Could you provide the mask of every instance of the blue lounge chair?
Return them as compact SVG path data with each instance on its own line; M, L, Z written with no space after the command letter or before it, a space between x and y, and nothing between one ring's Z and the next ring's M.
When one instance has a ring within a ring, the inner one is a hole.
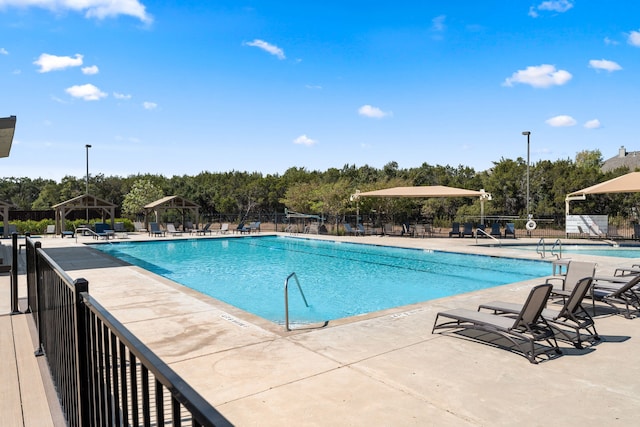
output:
M481 238L487 237L486 228L485 224L479 224L477 227L476 236L479 237L483 237Z
M504 234L505 239L507 236L508 235L512 235L515 240L516 237L515 224L513 223L506 223Z
M472 223L465 223L463 227L463 231L461 233L461 237L469 236L473 238L474 236L473 228Z
M457 222L454 222L452 225L452 229L449 233L449 237L455 236L460 237L461 237L460 226L461 225Z
M165 231L161 230L158 223L156 222L150 222L149 225L149 235L152 236L165 236Z
M210 230L210 228L212 224L210 223L206 223L202 229L193 229L191 230L191 234L199 235L203 235L208 234L206 233L212 234L212 230Z
M246 234L250 233L250 228L245 226L245 224L244 222L240 222L234 231L235 232L237 232L241 234L248 233Z
M502 235L500 228L500 223L496 222L492 224L491 230L489 234L492 236L500 238Z
M360 234L359 230L356 230L351 227L350 224L346 223L343 224L346 234L356 236Z

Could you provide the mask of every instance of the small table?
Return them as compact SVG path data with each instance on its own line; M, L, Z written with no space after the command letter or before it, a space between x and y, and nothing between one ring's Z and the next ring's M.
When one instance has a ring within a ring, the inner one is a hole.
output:
M552 272L553 276L560 275L566 275L567 269L569 264L571 260L570 258L560 258L562 259L557 259L552 262Z

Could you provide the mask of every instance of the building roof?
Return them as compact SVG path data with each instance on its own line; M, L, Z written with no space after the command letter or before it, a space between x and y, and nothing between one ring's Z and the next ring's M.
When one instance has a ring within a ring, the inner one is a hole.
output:
M606 160L603 164L601 169L603 172L607 172L612 171L616 169L625 167L629 169L629 171L635 171L636 169L640 169L640 151L633 151L627 152L625 148L621 147L619 151L618 155Z
M470 190L445 186L414 186L410 187L397 187L359 193L359 197L413 197L417 198L438 197L476 197L488 194L483 191Z

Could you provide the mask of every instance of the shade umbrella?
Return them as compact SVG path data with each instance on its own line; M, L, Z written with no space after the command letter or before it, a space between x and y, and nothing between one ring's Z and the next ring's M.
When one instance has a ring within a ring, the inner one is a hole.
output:
M481 204L481 222L484 222L484 200L491 200L491 194L486 192L482 189L478 191L439 185L434 186L418 186L396 187L365 192L356 193L357 197L390 197L429 198L462 197L479 197Z
M586 200L586 196L590 194L624 193L629 193L640 192L640 172L632 172L595 185L568 194L565 199L566 214L569 215L569 204L571 201L582 200Z

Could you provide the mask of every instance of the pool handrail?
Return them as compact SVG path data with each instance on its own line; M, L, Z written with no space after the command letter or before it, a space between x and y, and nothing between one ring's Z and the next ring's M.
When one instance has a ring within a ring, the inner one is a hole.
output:
M556 256L557 260L562 258L562 243L559 237L554 243L551 248L550 252L552 256ZM536 248L536 253L540 254L542 259L546 257L546 247L544 238L540 238ZM542 250L539 249L542 245ZM555 251L557 247L558 252Z
M284 287L284 292L285 314L285 323L286 331L291 331L289 324L289 319L288 296L288 287L289 281L292 277L295 279L297 286L304 301L306 307L309 307L308 303L305 296L303 292L298 278L296 272L291 272L293 273L289 274L285 280Z
M488 237L494 240L498 243L499 246L501 246L501 240L493 236L486 232L486 230L479 228L477 228L476 231L475 235L476 239L476 244L477 242L478 237L481 233L486 237Z

